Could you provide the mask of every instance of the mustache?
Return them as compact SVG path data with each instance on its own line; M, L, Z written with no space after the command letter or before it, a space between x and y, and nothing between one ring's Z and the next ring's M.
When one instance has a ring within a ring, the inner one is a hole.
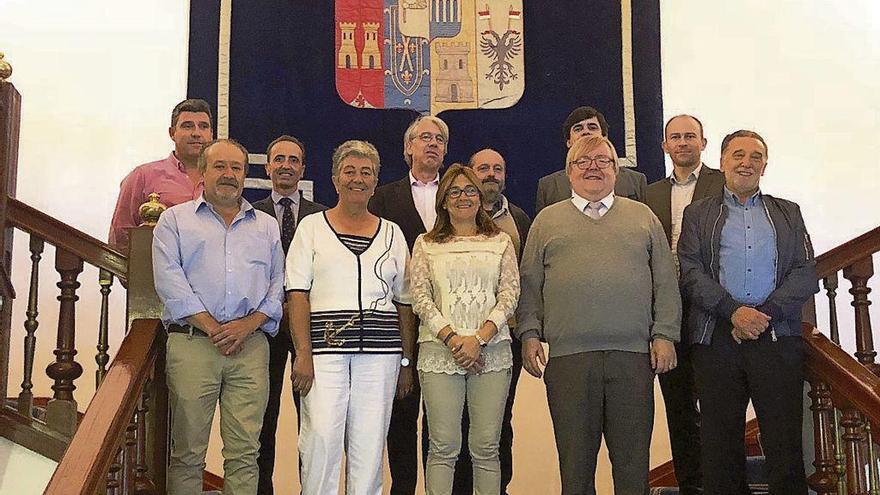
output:
M222 179L218 179L217 185L227 185L235 187L239 187L239 182L233 179L228 179L220 178Z
M491 183L500 184L500 181L497 179L493 177L487 177L481 182L484 184Z

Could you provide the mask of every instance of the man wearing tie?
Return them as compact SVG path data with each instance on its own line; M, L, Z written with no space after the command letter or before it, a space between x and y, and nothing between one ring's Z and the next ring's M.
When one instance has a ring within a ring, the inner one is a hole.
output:
M267 150L266 171L272 182L272 190L271 195L262 200L254 202L253 206L277 219L280 227L282 246L286 257L299 220L309 214L325 210L326 206L304 199L298 188L298 182L302 178L305 167L305 148L302 142L293 136L283 135L271 142ZM275 460L275 438L288 353L292 362L295 352L288 326L288 312L285 304L284 314L278 334L274 337L269 337L269 397L260 437L260 449L258 458L259 474L258 494L263 495L270 495L274 494L272 479ZM293 397L299 415L299 394L294 392Z

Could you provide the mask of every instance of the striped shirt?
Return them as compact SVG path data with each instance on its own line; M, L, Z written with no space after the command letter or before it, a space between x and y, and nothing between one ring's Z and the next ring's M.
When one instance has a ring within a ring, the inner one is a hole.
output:
M313 354L346 353L361 353L384 354L402 352L398 315L394 303L410 305L410 297L406 275L409 252L402 231L392 222L381 218L376 233L371 237L339 234L333 230L325 214L305 216L298 226L287 257L285 285L289 291L309 291L311 339Z

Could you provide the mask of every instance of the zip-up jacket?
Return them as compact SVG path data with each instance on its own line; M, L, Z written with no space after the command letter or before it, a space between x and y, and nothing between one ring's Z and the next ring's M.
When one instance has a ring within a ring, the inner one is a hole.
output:
M718 318L729 321L734 312L744 304L735 300L719 282L720 264L719 258L721 233L728 214L722 195L702 199L691 204L684 210L681 235L677 246L681 269L681 290L688 308L685 335L681 338L683 343L709 345ZM803 304L819 290L813 248L797 203L763 194L762 198L765 212L775 233L777 257L775 289L757 309L771 317L769 330L773 336L801 336L801 313Z

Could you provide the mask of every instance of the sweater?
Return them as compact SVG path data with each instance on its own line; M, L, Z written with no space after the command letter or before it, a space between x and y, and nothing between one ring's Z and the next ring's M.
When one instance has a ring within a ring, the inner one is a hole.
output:
M521 296L517 314L518 325L514 332L521 339L543 337L549 344L551 357L594 351L612 350L647 353L654 337L678 342L680 332L681 302L672 254L660 222L646 205L621 197L616 197L613 205L601 218L593 219L578 210L571 201L563 201L547 207L535 219L525 246L521 266Z

